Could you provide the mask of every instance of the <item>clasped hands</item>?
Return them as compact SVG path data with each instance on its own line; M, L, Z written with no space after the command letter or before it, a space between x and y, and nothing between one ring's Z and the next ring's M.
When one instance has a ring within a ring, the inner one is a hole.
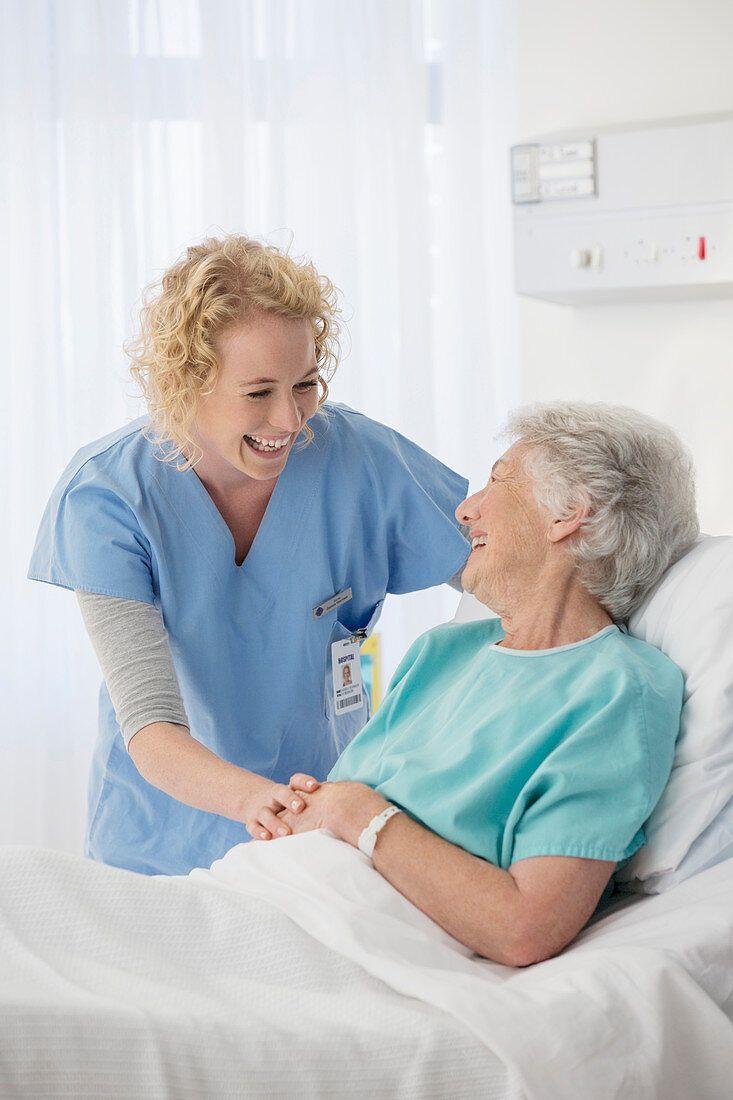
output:
M297 773L292 776L288 785L269 784L264 794L268 796L247 819L246 825L254 840L265 840L325 828L356 847L361 832L373 817L390 804L368 785L351 781L319 782L307 774Z

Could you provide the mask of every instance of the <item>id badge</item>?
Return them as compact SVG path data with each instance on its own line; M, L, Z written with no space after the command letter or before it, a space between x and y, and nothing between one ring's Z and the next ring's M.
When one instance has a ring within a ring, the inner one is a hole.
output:
M333 680L334 713L336 717L348 713L353 713L354 709L362 705L364 700L364 694L359 653L359 641L348 638L331 643L331 652Z

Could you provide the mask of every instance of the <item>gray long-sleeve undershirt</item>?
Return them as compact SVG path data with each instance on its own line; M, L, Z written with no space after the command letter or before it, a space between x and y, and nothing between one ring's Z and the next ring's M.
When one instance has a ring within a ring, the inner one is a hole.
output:
M189 726L161 613L152 605L146 602L75 590L87 631L98 658L127 748L133 735L149 723L164 721ZM460 592L462 567L447 583ZM468 529L462 526L461 530L467 536Z
M189 726L161 613L152 605L144 602L75 590L87 631L99 661L126 747L134 735L146 725L160 721Z

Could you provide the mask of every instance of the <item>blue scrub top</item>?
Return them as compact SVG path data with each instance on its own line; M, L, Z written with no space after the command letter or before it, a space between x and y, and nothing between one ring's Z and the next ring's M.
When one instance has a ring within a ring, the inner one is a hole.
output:
M334 716L330 644L365 627L371 633L386 595L423 589L446 581L465 563L468 548L452 512L467 492L467 481L398 433L342 405L329 403L309 422L315 438L308 446L295 445L277 482L252 547L241 567L235 565L233 537L195 471L162 462L143 430L150 423L146 417L78 451L53 492L42 520L28 577L64 587L149 602L161 610L193 736L224 759L281 783L300 770L322 779L369 716L362 706ZM144 873L186 874L194 866L206 866L248 836L243 824L186 806L144 781L127 753L105 684L100 692L100 729L89 782L86 853L97 860ZM351 600L314 619L313 608L350 587Z

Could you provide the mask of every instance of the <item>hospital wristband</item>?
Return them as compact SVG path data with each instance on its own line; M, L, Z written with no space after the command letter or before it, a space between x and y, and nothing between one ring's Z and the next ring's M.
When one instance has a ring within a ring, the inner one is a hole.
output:
M371 819L371 820L361 833L358 839L358 847L367 857L372 858L378 833L380 832L388 820L396 814L402 812L398 807L391 805L389 807Z

